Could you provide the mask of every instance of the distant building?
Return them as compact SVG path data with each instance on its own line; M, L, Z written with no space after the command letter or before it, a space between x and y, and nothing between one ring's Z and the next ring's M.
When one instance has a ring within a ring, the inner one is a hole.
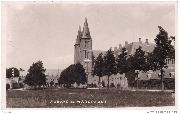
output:
M46 69L45 76L46 74L46 84L48 87L51 86L57 86L58 84L58 80L60 76L60 72L62 72L58 69Z
M47 86L50 86L50 82L54 83L51 85L53 86L58 85L58 80L60 76L61 70L57 69L46 69L45 73L46 77L46 82ZM20 72L20 78L21 78L20 82L23 83L23 81L25 78L28 72L26 71L22 71L24 72Z
M139 38L139 42L135 42L129 43L126 41L125 40L125 45L123 47L125 47L127 51L128 56L129 55L133 55L136 51L137 48L138 50L139 46L141 46L143 51L145 51L145 54L147 54L153 51L155 46L157 46L153 43L149 43L148 39L145 39L147 40L143 43L141 39L142 38ZM120 44L119 43L119 48L118 50L116 46L114 49L114 53L116 60L118 57L118 56L122 50L122 45Z
M6 84L9 84L10 89L15 89L22 88L23 87L23 83L21 79L19 78L21 77L13 77L9 78L6 78Z
M53 86L57 86L58 85L58 81L59 77L48 76L47 74L46 79L46 84L48 87Z

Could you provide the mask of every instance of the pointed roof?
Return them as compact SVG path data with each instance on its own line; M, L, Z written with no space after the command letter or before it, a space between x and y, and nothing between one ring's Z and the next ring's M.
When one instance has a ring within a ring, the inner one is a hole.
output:
M82 38L91 38L89 29L87 21L87 18L85 18L85 21L82 33Z
M79 25L78 36L77 34L76 44L80 44L80 40L82 36L81 29L81 27Z

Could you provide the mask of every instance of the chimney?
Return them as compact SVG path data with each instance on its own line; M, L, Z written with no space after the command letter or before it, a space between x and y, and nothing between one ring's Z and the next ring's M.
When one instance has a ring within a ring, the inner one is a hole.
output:
M149 43L147 38L145 43L148 45Z
M117 47L114 47L114 51L118 50L117 49Z
M122 47L121 43L120 45L119 43L119 49L123 48Z
M127 43L129 42L125 41L125 47L129 44Z
M142 43L141 38L139 38L139 43Z

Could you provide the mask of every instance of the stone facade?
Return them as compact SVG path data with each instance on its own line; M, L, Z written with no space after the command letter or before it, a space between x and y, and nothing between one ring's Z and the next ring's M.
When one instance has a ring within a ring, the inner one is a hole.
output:
M95 58L102 52L104 55L105 53L105 51L97 50L92 50L92 39L90 34L90 30L89 29L87 19L85 18L84 26L82 31L81 32L81 27L79 26L78 34L77 37L76 42L74 46L74 64L77 64L78 62L82 64L88 76L87 78L88 80L88 84L94 84L99 85L99 77L97 76L92 76L93 67L94 61L93 57L95 57ZM116 88L119 83L122 86L124 82L125 86L123 87L127 88L128 87L127 80L124 76L125 75L118 75L120 74L116 75L110 76L110 84L113 83ZM106 78L108 77L106 76L102 77L101 78L101 84L103 80L105 83L106 86L108 82Z
M84 68L85 69L88 76L88 80L91 76L92 70L92 40L89 29L87 19L85 18L84 26L82 31L81 32L81 27L79 27L79 29L75 45L74 46L74 64L77 64L78 62L82 64Z

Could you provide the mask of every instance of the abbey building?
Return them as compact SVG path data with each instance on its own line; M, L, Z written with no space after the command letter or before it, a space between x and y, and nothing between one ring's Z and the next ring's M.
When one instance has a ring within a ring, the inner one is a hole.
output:
M81 32L81 27L79 26L78 34L77 37L76 42L74 46L74 64L78 63L78 62L82 64L87 74L87 83L90 84L94 84L98 85L99 80L98 76L93 76L92 74L93 70L94 58L95 58L101 53L105 54L105 51L97 50L92 50L92 39L90 33L90 31L88 25L87 18L85 18L84 26L82 31ZM105 77L102 77L100 82L104 81L105 85L107 85L107 82L108 84L106 77L107 79L106 75ZM118 84L118 82L116 79L114 83L114 80L112 83L116 85ZM120 76L112 76L115 77L118 79L121 79L119 78L123 76L122 75ZM126 86L127 84L127 79L126 81Z
M104 56L106 53L106 51L98 50L92 50L92 39L88 25L87 18L85 18L85 20L84 25L82 31L80 25L79 28L78 33L75 45L74 46L74 64L78 63L78 62L82 64L87 74L87 80L88 84L94 84L99 85L99 78L98 76L94 76L92 75L93 69L94 59L96 59L101 52ZM115 59L117 59L119 54L121 53L123 47L124 47L126 48L128 56L133 55L140 45L141 46L143 51L147 54L153 51L155 46L157 46L153 43L150 43L146 38L144 43L140 37L138 42L134 42L128 43L126 40L124 46L120 45L122 44L119 44L119 47L114 47L113 54L114 52ZM109 82L110 86L113 85L116 87L119 85L124 88L127 88L129 83L126 78L125 75L126 74L119 74L112 76L110 76ZM167 62L168 68L165 70L166 72L165 78L168 79L174 79L175 77L175 60L171 60L167 58ZM145 73L140 73L138 77L139 77L139 80L159 80L158 75L159 71L154 72L150 71L149 71ZM104 76L100 78L101 85L103 82L106 87L108 82L107 76Z

